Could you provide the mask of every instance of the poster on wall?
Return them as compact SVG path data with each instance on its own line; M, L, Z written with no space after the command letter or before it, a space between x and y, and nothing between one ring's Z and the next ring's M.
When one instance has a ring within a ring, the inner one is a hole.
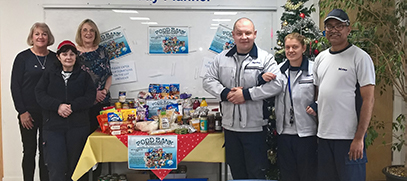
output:
M223 51L224 50L232 48L234 45L234 40L232 36L232 29L222 25L219 25L219 26L214 37L212 42L209 48L209 50L219 53Z
M135 62L133 61L128 61L124 62L120 61L114 61L116 62L111 62L112 80L112 84L116 84L132 82L136 82L137 80L137 78L135 66Z
M128 135L128 165L129 169L147 170L154 169L177 169L177 135Z
M132 52L125 37L123 32L123 28L119 26L111 30L101 33L101 41L100 45L104 47L108 53L109 59L112 60L123 56Z
M188 54L188 37L189 33L188 31L188 27L165 27L151 26L153 27L149 27L149 53L152 54Z

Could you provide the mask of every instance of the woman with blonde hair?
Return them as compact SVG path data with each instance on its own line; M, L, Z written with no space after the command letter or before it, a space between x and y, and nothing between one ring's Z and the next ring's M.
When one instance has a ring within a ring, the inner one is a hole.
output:
M46 69L52 69L52 65L57 61L56 54L47 48L54 43L54 38L48 25L44 23L36 22L31 28L27 38L27 44L31 47L19 53L16 57L13 64L11 79L11 92L15 108L18 113L18 117L21 137L23 148L23 154L22 165L24 181L30 181L34 180L35 161L37 146L39 150L39 157L40 181L48 181L48 171L44 162L43 156L42 137L42 118L41 109L36 100L34 93L34 89L37 83ZM39 135L37 141L37 133Z
M95 103L89 111L90 129L89 135L97 129L99 125L97 120L97 116L102 108L110 105L110 94L109 89L111 85L112 81L112 73L110 67L110 59L107 52L104 47L99 45L101 40L100 33L98 28L95 22L89 19L84 19L78 27L75 40L79 54L79 60L82 65L81 68L89 73L91 76L95 85L97 93ZM101 172L101 168L100 165L93 175L95 180ZM84 179L88 176L86 175L81 178Z
M99 125L96 117L99 115L99 111L105 106L110 106L109 98L110 99L109 87L110 88L112 81L112 75L110 67L110 60L108 56L107 52L104 47L99 45L101 39L99 30L95 22L89 19L85 19L78 27L75 39L79 53L79 60L82 65L82 69L88 72L91 76L94 82L95 86L97 90L97 96L94 105L89 112L90 116L90 134L97 129Z
M317 130L316 111L317 107L315 101L315 87L313 83L313 62L308 60L303 54L306 50L305 37L298 33L291 33L286 36L284 42L285 52L287 59L279 65L281 74L277 76L276 80L281 82L283 86L282 92L275 97L275 104L276 126L278 135L278 160L281 176L281 181L316 181L317 153ZM263 81L270 81L275 77L270 73L265 73L262 75Z

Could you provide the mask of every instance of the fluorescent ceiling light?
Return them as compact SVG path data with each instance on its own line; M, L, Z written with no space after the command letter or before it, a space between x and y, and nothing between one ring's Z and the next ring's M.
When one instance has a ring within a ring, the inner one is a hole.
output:
M151 25L158 24L157 22L141 22L141 24Z
M147 17L130 17L131 20L141 20L148 21L151 19Z
M219 24L211 24L211 26L219 26Z
M236 12L214 12L214 15L235 15L238 13Z
M210 29L218 29L218 27L210 27Z
M111 11L118 13L139 13L137 11L133 10L120 10L114 9Z
M221 22L231 21L231 19L212 19L212 21L216 21Z

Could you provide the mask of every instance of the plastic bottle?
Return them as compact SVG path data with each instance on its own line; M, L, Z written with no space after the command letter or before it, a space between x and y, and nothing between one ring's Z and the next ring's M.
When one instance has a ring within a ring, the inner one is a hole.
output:
M199 97L195 97L194 103L193 104L193 108L194 110L198 107L200 106L200 102L198 98Z
M208 105L205 99L206 98L202 98L202 100L200 104L200 107L207 107Z

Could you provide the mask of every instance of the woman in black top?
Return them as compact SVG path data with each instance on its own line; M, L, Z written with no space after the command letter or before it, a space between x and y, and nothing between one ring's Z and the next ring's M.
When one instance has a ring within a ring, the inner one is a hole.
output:
M35 88L35 93L39 104L43 109L43 121L44 157L49 169L49 176L52 181L60 181L70 180L80 156L88 135L89 129L89 119L88 112L95 100L96 96L96 91L91 76L80 68L79 62L76 61L78 53L74 44L69 41L64 41L59 44L57 54L58 62L53 70L46 70Z
M44 163L42 151L42 119L41 110L37 102L34 93L34 89L41 76L46 69L51 69L50 66L53 65L56 60L56 54L47 48L54 43L54 38L48 26L44 23L40 23L36 22L31 28L27 40L28 45L32 47L20 52L16 57L14 61L11 78L11 91L16 111L18 112L18 117L22 142L23 144L23 156L22 165L24 181L30 181L34 180L35 160L37 145L38 144L40 158L39 159L40 177L41 181L48 181L48 171ZM39 139L37 144L37 134L39 134Z

